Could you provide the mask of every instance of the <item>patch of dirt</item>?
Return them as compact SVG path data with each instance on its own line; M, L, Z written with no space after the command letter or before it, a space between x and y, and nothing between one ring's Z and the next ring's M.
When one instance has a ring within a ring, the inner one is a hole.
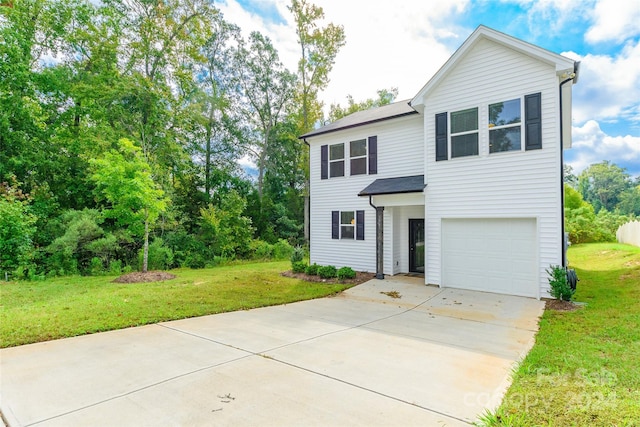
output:
M166 272L160 271L149 271L145 273L141 272L134 272L123 275L112 281L115 283L141 283L163 281L173 279L177 276Z
M401 298L401 294L397 291L391 291L385 292L381 291L380 293L388 296L392 298Z
M330 279L323 279L316 275L314 276L303 273L293 273L291 270L281 273L282 276L294 278L310 282L329 283L333 284L338 283L356 285L360 284L375 278L375 273L361 272L356 272L356 276L354 279L340 280L336 278Z
M561 311L574 311L583 307L570 301L564 301L555 299L551 299L546 301L546 309L550 310Z

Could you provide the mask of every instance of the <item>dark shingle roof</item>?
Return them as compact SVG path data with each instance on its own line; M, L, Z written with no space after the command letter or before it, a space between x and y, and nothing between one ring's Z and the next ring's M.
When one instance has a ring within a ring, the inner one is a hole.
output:
M299 137L301 139L309 137L368 124L417 113L409 104L409 100L405 100L387 105L353 113L327 125L309 132Z
M376 180L365 188L358 194L359 196L378 195L390 194L409 193L422 192L426 186L424 183L424 175L415 175L417 176L396 177L392 178L378 179Z

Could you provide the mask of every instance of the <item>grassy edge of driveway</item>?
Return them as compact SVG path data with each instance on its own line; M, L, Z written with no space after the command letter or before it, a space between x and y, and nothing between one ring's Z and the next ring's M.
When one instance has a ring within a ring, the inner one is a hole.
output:
M568 255L571 267L576 269L580 279L574 300L587 303L586 307L570 312L546 310L541 319L535 345L514 373L513 381L499 409L485 418L479 425L502 426L636 426L640 416L640 248L613 243L576 245L571 248Z
M0 348L10 347L49 340L191 317L288 303L322 297L340 292L351 286L343 284L313 283L280 276L281 272L291 267L288 261L270 262L240 263L201 270L179 269L171 271L178 277L172 280L162 282L127 284L111 283L115 276L86 277L66 277L34 282L0 282Z

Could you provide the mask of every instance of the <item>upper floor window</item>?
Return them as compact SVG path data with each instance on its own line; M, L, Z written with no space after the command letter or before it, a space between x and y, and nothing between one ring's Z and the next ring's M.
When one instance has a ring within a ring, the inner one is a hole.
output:
M435 115L435 161L442 161L450 158L479 155L479 140L489 141L489 153L493 153L509 151L522 151L524 142L524 150L534 150L542 148L542 100L541 93L535 93L518 98L474 108L449 113L445 112ZM487 127L480 129L478 125L479 107L488 117Z
M345 156L344 143L340 143L329 146L329 177L340 177L344 176L344 160Z
M362 140L350 141L350 174L352 175L367 174L367 139L360 139Z
M451 158L469 156L478 154L478 108L473 108L460 111L452 112L450 116L451 122Z
M493 153L507 151L521 151L522 143L521 99L514 99L507 101L501 102L489 105L488 112L489 124L488 122L489 134L489 152Z
M345 176L345 164L348 165L350 175L356 175L377 174L377 136L371 136L367 138L355 140L348 143L341 143L320 146L320 164L321 179L325 179ZM350 162L347 163L347 155Z

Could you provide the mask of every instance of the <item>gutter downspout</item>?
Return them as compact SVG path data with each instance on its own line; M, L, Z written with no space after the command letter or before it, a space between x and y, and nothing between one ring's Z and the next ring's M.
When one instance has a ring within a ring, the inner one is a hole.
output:
M562 94L563 86L577 77L578 63L574 65L574 72L570 74L568 78L562 81L559 86L559 100L560 106L559 110L560 118L560 174L561 214L561 237L562 259L562 267L566 268L567 266L566 252L567 248L567 240L565 236L565 226L564 203L564 158L563 153L564 149L563 138L563 98Z
M309 244L309 253L310 251L310 199L310 177L305 176L305 182L304 189L305 193L303 196L303 235L305 239L305 243ZM303 142L307 145L309 152L308 158L310 162L310 145L306 139L307 138L302 138ZM309 166L309 174L310 172L310 164Z
M372 200L372 195L369 195L369 202L370 206L376 210L376 279L382 280L384 277L383 268L384 270L383 261L383 247L384 237L383 233L384 221L384 206L377 206L373 205Z

